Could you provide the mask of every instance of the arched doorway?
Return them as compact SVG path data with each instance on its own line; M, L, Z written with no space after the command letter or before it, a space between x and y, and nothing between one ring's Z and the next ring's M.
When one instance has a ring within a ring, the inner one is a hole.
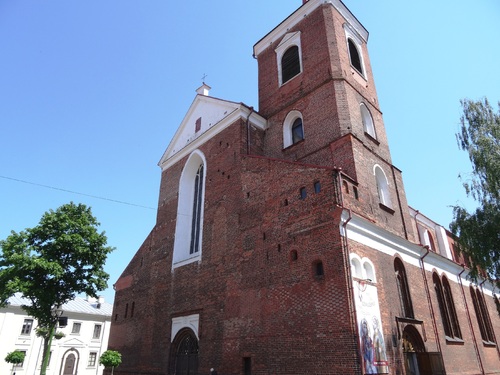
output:
M418 331L414 326L409 325L404 328L403 334L403 350L405 361L406 374L409 375L425 375L421 370L419 363L419 353L425 353L425 346L423 341Z
M63 366L63 370L62 374L65 375L73 375L75 374L76 364L76 358L75 354L71 353L67 355L64 361Z
M172 343L170 361L170 373L177 375L196 375L198 371L198 341L194 333L191 329L186 328L178 332Z

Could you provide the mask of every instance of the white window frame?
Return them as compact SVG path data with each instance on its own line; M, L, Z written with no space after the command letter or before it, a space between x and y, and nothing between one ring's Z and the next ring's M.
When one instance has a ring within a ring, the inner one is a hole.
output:
M305 139L305 133L304 120L302 114L296 110L292 110L286 115L283 125L283 148L286 148L294 144L293 141L292 127L296 119L301 118L302 122L303 139Z
M377 139L373 117L368 107L365 103L360 103L360 112L361 114L364 131L374 139Z
M349 63L353 70L359 74L366 79L366 71L363 52L362 46L363 44L363 39L348 23L344 24L344 28L346 40L346 45L347 51L349 58ZM359 55L361 67L362 71L360 72L352 65L351 61L351 57L349 49L349 45L348 40L351 39L355 46Z
M196 149L189 157L183 169L179 183L177 214L172 265L172 270L178 267L201 260L202 254L203 228L205 191L207 167L206 159L203 153ZM203 166L203 180L201 196L200 230L199 239L199 248L194 253L190 253L192 223L194 196L194 186L196 174L201 163Z
M380 203L387 207L392 209L392 204L390 194L389 183L385 173L383 169L379 165L375 165L373 169L373 173L375 177L376 181L377 189Z
M284 36L282 40L275 50L277 60L278 74L278 81L280 87L288 82L292 80L303 72L302 55L301 42L300 38L302 32L298 31L293 33L288 33ZM300 67L300 71L297 75L285 82L282 81L282 58L284 54L288 49L294 45L298 47L299 61Z

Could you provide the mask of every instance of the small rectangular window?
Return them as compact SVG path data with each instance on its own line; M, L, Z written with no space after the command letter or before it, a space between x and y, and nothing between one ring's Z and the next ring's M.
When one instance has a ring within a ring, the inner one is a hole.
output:
M80 332L81 327L81 323L77 322L73 323L73 324L71 333L74 334L79 334Z
M23 326L21 331L21 335L30 335L32 330L33 324L33 319L24 319L24 321Z
M97 324L94 326L93 339L99 339L101 335L101 331L102 327L100 324Z
M96 366L97 358L97 352L90 352L89 354L88 367L94 367Z
M300 199L302 200L306 199L307 195L307 191L305 187L302 187L300 190Z
M314 189L315 193L320 193L321 189L321 185L319 181L316 181L314 184Z

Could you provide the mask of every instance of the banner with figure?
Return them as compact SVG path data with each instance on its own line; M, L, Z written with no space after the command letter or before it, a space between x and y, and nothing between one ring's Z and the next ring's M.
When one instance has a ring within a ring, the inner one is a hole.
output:
M363 280L354 279L353 282L355 300L355 304L358 322L361 351L363 362L363 374L385 374L389 372L386 350L383 333L383 328L381 324L380 311L378 298L377 287Z

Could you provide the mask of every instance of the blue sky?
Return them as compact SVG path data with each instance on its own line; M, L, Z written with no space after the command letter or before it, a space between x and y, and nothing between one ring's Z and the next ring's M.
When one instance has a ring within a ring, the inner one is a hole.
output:
M44 212L71 201L84 203L91 206L115 251L109 256L106 269L110 274L110 288L103 293L110 302L115 296L111 287L155 224L160 175L158 161L188 109L205 74L213 96L257 107L257 64L252 55L252 47L264 35L301 5L302 0L205 1L128 0L84 1L50 0L0 0L0 126L2 142L0 149L0 239L6 238L11 230L19 231L36 225ZM471 168L466 154L458 149L455 138L461 112L459 100L466 97L476 99L487 96L493 104L500 100L499 60L500 4L497 0L452 0L410 2L382 0L344 0L347 6L370 33L369 44L370 57L394 165L402 170L409 204L447 228L452 218L451 205L458 203L474 207L464 193L458 174L466 175Z

